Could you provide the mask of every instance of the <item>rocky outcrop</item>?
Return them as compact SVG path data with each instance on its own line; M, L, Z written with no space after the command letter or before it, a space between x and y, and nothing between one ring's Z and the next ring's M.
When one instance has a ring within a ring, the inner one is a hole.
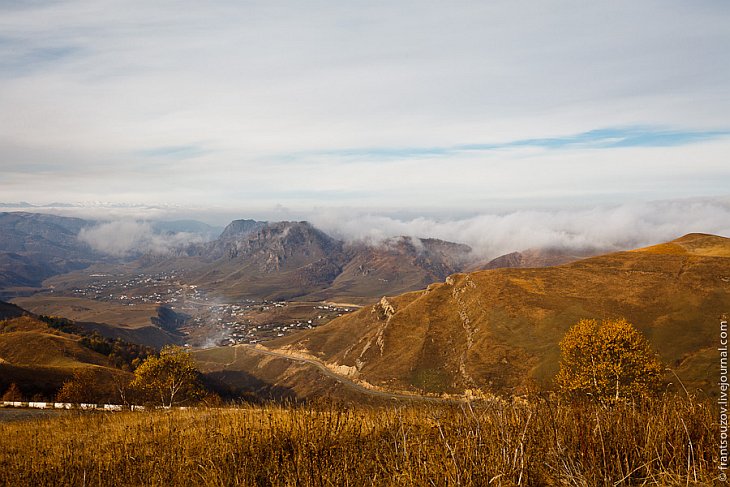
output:
M389 320L396 312L394 306L390 303L386 297L382 297L380 301L375 305L373 307L373 312L377 315L379 319L384 320Z

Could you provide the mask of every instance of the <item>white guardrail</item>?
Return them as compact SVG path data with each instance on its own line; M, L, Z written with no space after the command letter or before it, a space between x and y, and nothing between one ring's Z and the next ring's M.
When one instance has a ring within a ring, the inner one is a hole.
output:
M121 411L126 410L139 411L146 410L145 406L135 405L129 405L129 406L113 404L102 404L82 403L78 404L70 403L48 402L8 401L0 401L0 407L13 407L22 408L45 409L71 409L92 410L115 411ZM151 409L170 409L159 406ZM188 409L188 407L176 407L173 409Z

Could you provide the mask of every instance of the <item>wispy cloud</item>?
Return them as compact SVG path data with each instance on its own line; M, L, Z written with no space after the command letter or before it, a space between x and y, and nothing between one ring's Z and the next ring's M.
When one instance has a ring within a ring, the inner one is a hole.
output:
M207 154L211 153L211 151L200 146L190 145L185 145L183 146L171 146L157 147L136 151L134 154L144 157L153 158L182 159L186 159L198 157Z
M439 147L428 146L423 147L359 148L308 153L307 156L316 155L338 156L349 158L396 159L415 157L440 157L467 152L480 152L503 151L507 149L525 148L554 149L596 149L638 147L671 147L730 137L730 130L695 131L662 129L645 127L598 129L567 136L542 138L521 139L497 143L478 143ZM293 159L297 155L290 155Z

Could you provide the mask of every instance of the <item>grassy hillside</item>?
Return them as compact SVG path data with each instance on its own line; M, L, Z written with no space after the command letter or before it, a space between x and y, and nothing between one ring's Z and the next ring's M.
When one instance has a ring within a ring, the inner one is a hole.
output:
M721 316L730 312L730 239L702 234L691 234L671 242L647 248L595 257L560 266L537 269L499 269L453 275L443 283L430 285L427 290L386 298L379 303L335 320L324 326L270 343L271 347L302 352L334 365L348 366L355 377L386 389L436 393L461 391L474 388L501 393L521 393L534 381L549 386L558 366L560 341L566 330L580 319L625 317L646 335L663 361L683 379L688 387L708 387L713 381L715 353Z
M36 398L45 400L52 399L65 380L71 378L76 371L83 369L90 370L104 384L111 390L113 376L126 373L111 366L108 357L91 349L83 344L82 337L57 330L50 327L45 323L31 316L24 316L0 321L0 392L4 392L12 383L18 385L26 399Z
M79 337L67 334L51 328L45 323L30 316L25 316L0 322L0 356L5 362L18 365L71 367L82 363L86 365L106 365L106 358L101 355L86 348L79 344Z
M29 297L15 298L14 303L38 315L55 316L61 316L76 321L78 326L90 332L95 331L102 335L113 339L118 338L128 342L161 348L164 344L182 344L182 336L167 331L153 324L153 320L160 320L160 305L153 303L141 303L131 307L108 301L98 301L84 298L37 294Z

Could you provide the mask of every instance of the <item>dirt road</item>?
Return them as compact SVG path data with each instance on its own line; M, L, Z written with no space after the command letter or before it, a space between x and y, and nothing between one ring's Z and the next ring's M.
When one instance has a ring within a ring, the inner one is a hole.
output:
M344 386L363 394L387 399L413 401L435 403L455 403L461 401L451 398L445 398L402 393L391 392L368 388L357 382L333 371L324 364L318 360L295 356L285 353L256 346L244 344L240 344L235 347L240 347L251 352L283 359L298 363L310 365L316 368L324 375L339 382Z

